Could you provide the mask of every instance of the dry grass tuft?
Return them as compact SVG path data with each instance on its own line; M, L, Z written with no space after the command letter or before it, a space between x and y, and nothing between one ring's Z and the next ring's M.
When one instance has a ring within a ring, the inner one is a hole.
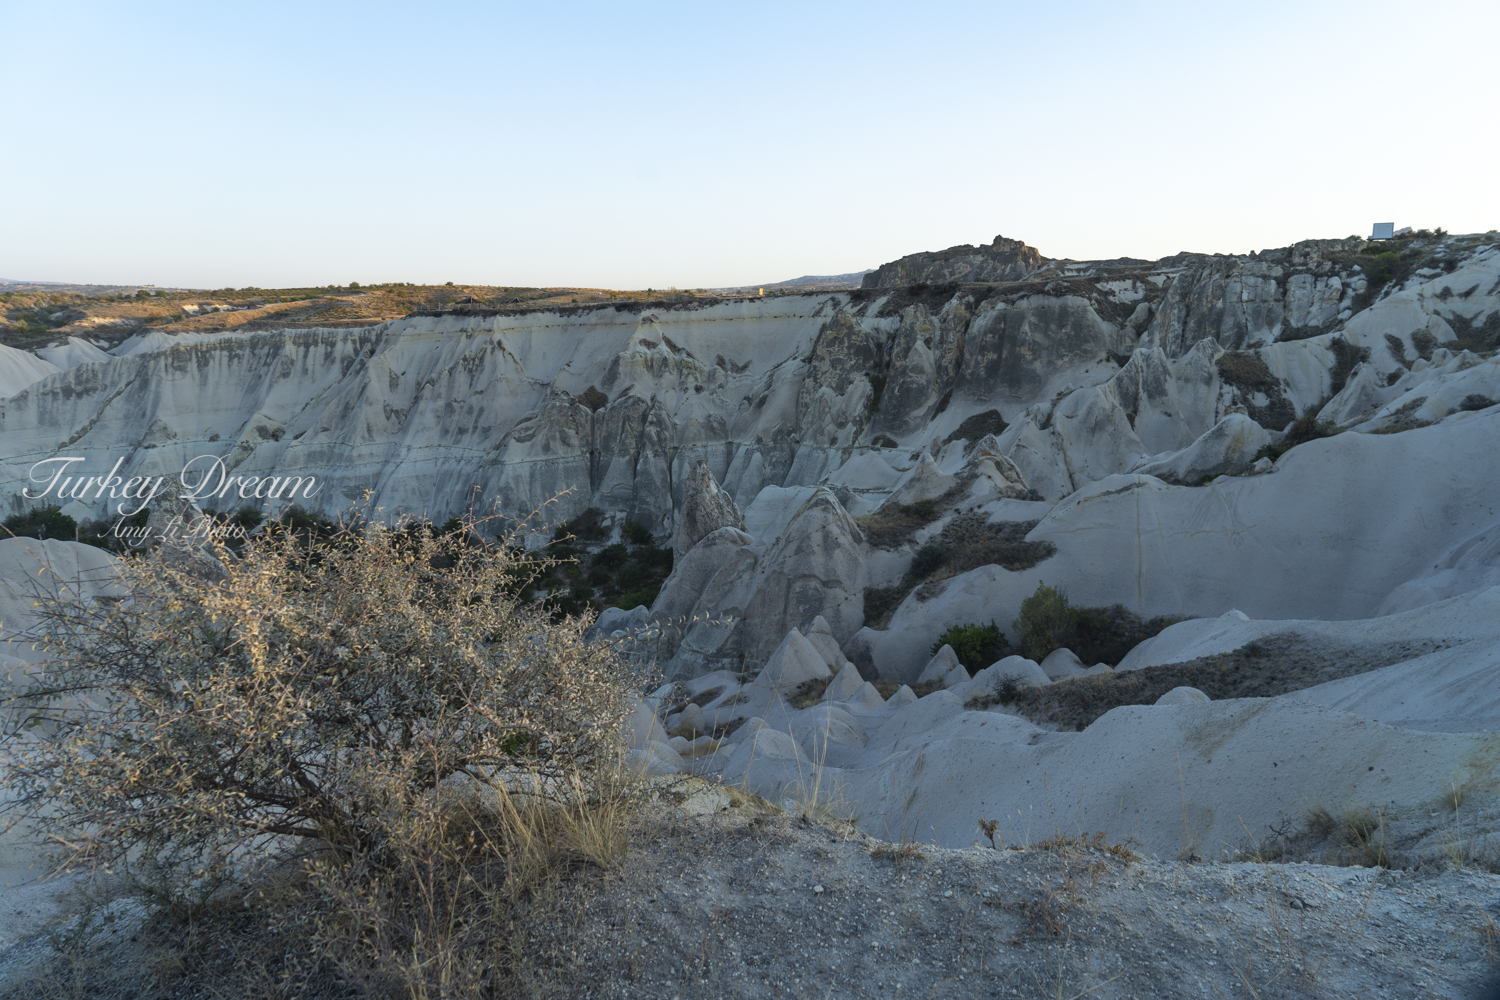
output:
M1390 867L1390 859L1387 849L1387 838L1386 823L1382 812L1364 807L1351 807L1342 814L1341 821L1346 843L1355 850L1358 861L1367 867Z
M1318 836L1325 837L1331 834L1339 828L1340 822L1327 808L1320 804L1316 804L1309 809L1305 816L1305 825L1312 832Z
M1091 852L1107 854L1128 863L1133 863L1140 860L1140 856L1126 844L1110 843L1105 832L1099 831L1091 835L1072 835L1059 832L1052 837L1033 844L1027 849L1054 851L1061 855Z
M1479 913L1479 920L1474 929L1483 945L1487 962L1492 972L1500 963L1500 926L1489 913L1482 910Z
M805 681L795 687L786 697L787 702L792 708L803 709L818 705L832 680L832 677Z
M895 843L881 841L871 848L870 854L874 858L901 861L926 860L926 856L916 842L906 841Z

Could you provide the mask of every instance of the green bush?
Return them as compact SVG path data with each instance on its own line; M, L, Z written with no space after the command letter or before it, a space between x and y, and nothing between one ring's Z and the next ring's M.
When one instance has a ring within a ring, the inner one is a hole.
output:
M1022 602L1019 614L1012 627L1018 637L1021 655L1039 662L1056 649L1072 645L1076 631L1077 617L1066 596L1060 589L1040 584L1036 591Z
M23 514L15 514L5 519L4 527L10 536L41 539L74 540L77 536L77 523L74 518L62 513L59 506L53 505L34 509Z
M659 594L659 588L651 587L625 593L609 605L627 610L643 605L649 608L654 604Z
M1386 251L1375 256L1371 267L1369 276L1371 284L1376 286L1383 285L1396 275L1400 262L1400 253L1396 251Z
M954 625L943 632L931 648L930 655L936 655L945 644L951 646L960 663L971 673L988 667L1002 657L1009 644L1008 639L993 620L989 625L970 624Z
M631 590L638 589L649 580L651 575L646 567L637 562L629 562L615 574L615 581L622 590Z
M1178 616L1157 616L1147 620L1120 604L1107 607L1073 607L1061 589L1039 584L1038 589L1022 603L1020 613L1012 626L1019 638L1021 655L1039 662L1056 649L1066 647L1073 651L1084 664L1104 663L1112 666L1118 664L1135 646L1170 626L1186 619Z
M623 534L626 540L635 545L650 545L654 543L654 538L649 528L640 522L633 519L627 519L623 526Z
M634 554L635 559L643 565L655 568L670 571L673 561L673 553L671 548L652 545L646 545L637 549Z
M593 565L607 569L613 569L622 565L627 561L628 553L625 545L621 543L616 543L602 549L593 556Z

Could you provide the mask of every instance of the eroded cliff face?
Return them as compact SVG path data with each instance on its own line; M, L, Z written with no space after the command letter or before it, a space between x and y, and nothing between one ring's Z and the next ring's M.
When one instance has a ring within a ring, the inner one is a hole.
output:
M315 476L322 489L303 504L333 515L365 496L388 515L412 511L438 520L494 501L506 515L558 521L592 508L641 521L665 542L700 462L744 518L749 548L696 578L743 617L765 619L753 635L700 630L684 644L703 665L764 656L766 644L822 614L843 643L861 622L860 588L903 570L874 556L851 517L872 512L889 497L939 496L956 487L1055 502L1112 475L1137 472L1187 483L1246 471L1257 450L1303 415L1372 431L1424 425L1500 396L1488 387L1489 357L1500 343L1500 256L1483 235L1410 241L1372 284L1373 252L1363 241L1312 241L1244 257L1184 255L1159 261L1050 261L1015 240L904 259L879 270L861 291L642 309L603 307L517 315L417 317L357 330L296 330L176 340L156 332L122 346L113 358L20 378L26 386L0 402L0 501L9 513L33 505L21 493L38 462L63 456L83 458L70 472L101 476L120 458L124 476L175 475L194 457L216 456L233 477ZM76 518L105 516L106 501L74 492L58 498ZM267 506L252 490L198 501L205 507ZM724 549L731 520L702 531ZM675 607L709 610L676 588Z
M899 471L924 449L936 454L965 421L983 413L1032 487L1049 499L1191 444L1237 406L1270 432L1328 401L1362 362L1357 383L1367 398L1420 357L1487 321L1482 273L1462 289L1463 276L1356 310L1369 287L1349 241L1314 241L1246 258L1184 256L1157 262L1028 262L1026 281L795 297L690 308L473 318L416 318L362 330L306 330L200 340L72 367L24 388L0 409L8 445L3 472L14 483L33 462L67 451L95 463L124 454L139 475L171 471L198 454L218 454L235 474L314 474L327 484L317 503L329 513L370 490L380 506L445 516L465 507L473 490L518 515L569 489L556 513L568 517L590 506L628 514L669 535L686 471L702 460L742 509L766 486L812 485L857 455L873 453ZM1478 269L1472 242L1432 249L1435 277ZM11 489L4 500L15 510L25 502Z

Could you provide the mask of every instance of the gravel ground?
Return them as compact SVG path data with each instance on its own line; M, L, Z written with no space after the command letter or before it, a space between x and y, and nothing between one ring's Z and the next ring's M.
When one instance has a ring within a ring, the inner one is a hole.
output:
M1479 998L1500 963L1500 876L1478 869L1430 865L1416 872L1296 863L1192 863L1148 861L1104 842L1059 838L1021 850L949 850L876 842L841 824L788 815L762 802L691 778L669 789L677 803L648 811L626 860L614 870L576 873L523 946L533 997L702 1000L713 998L1082 998ZM185 979L142 979L151 963L126 917L71 959L83 978L50 976L59 960L41 936L0 958L0 995L117 997L282 996L247 977L242 991Z
M840 828L776 813L750 816L710 792L696 794L687 807L699 812L663 824L620 871L601 878L588 902L537 951L578 996L619 998L838 997L1478 997L1500 956L1500 875L1460 868L1420 875L1374 868L1252 863L1214 864L1146 861L1094 844L1060 841L1023 850L896 848Z

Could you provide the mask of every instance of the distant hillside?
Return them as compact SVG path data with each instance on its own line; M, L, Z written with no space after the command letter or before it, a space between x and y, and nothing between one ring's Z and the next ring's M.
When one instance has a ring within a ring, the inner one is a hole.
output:
M799 286L828 286L857 285L867 273L871 273L872 269L865 269L860 271L835 275L806 275L785 281L769 284L763 287L781 288Z
M7 292L21 292L26 291L52 293L63 293L90 296L112 295L123 293L132 293L139 288L156 289L155 285L108 285L46 281L31 281L0 278L0 288ZM162 288L158 291L182 291L182 289Z
M738 292L749 291L753 293L759 289L791 289L812 290L850 288L858 287L865 276L871 273L873 269L865 269L860 271L834 275L806 275L792 279L771 283L734 286L712 289L716 292Z

